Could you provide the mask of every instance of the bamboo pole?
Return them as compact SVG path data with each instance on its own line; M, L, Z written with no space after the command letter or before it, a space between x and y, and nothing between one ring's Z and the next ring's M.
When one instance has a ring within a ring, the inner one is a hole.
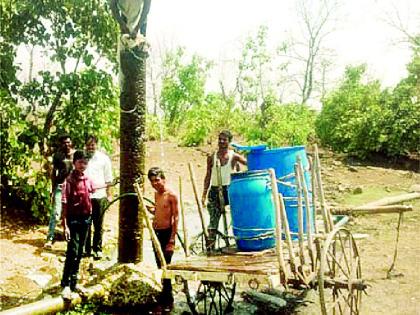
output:
M184 252L186 257L188 257L190 256L189 247L188 235L185 218L185 211L183 202L182 191L182 179L180 175L179 178L179 198L181 213L183 230L184 242Z
M312 227L311 223L312 217L310 214L310 208L311 208L308 191L304 175L304 171L300 157L297 157L299 176L301 185L302 186L305 204L306 224L307 242L312 265L312 271L315 271L315 252L313 240L313 234Z
M81 303L82 301L81 297L78 294L75 298L70 301L64 301L62 297L58 297L45 299L32 303L24 305L14 308L0 312L1 315L34 315L55 314L66 309L70 309L77 305Z
M316 205L317 199L317 194L316 185L314 168L313 161L311 157L308 157L308 160L311 173L311 186L312 200L312 204L313 216L315 233L319 233L317 225L316 217L317 213Z
M194 171L193 172L192 164L190 163L188 163L189 170L190 174L190 179L192 184L195 197L201 222L202 228L206 243L207 245L208 239L208 232L205 223L204 216L202 208L200 198L199 200L198 192L196 187Z
M290 230L287 217L287 214L285 210L284 202L282 194L278 194L280 208L280 212L283 226L284 234L285 232L286 241L288 246L290 263L291 265L291 269L295 272L297 272L295 257L293 246L291 238Z
M305 264L304 249L304 245L303 224L303 215L302 200L302 196L300 179L299 174L298 166L295 162L294 168L295 172L295 177L297 186L298 212L298 241L300 250L299 252L299 256L301 261L301 265L304 266Z
M319 196L321 204L322 215L323 215L326 233L328 233L332 231L334 226L332 218L330 213L327 208L325 197L322 180L321 175L321 168L318 150L318 148L316 144L314 144L315 171L319 192Z
M221 164L220 159L216 159L216 165L218 184L218 193L220 209L222 213L223 222L224 228L225 241L227 246L229 246L228 231L228 227L226 215L224 198L222 182L221 168Z
M396 213L400 213L414 210L412 206L400 205L390 205L388 206L364 206L353 208L336 209L332 209L332 213L334 214L343 215L349 215L370 214L377 214Z
M279 197L278 191L277 182L274 169L270 168L269 172L271 180L271 186L273 199L275 207L276 219L276 250L277 258L279 263L280 271L279 269L280 278L280 282L285 284L287 286L289 276L284 259L283 248L282 244L281 231L282 230L281 215L280 205L278 195Z
M136 191L138 199L139 199L139 207L141 214L141 215L145 221L151 237L152 242L157 253L158 258L161 264L161 269L166 269L166 261L158 239L151 223L150 220L147 215L147 211L143 201L143 195L141 191L141 189L138 183L134 183L134 187Z
M412 192L414 193L403 194L395 196L385 198L375 201L366 204L359 207L356 207L356 209L366 207L373 207L390 205L399 203L400 202L407 201L420 198L420 192Z

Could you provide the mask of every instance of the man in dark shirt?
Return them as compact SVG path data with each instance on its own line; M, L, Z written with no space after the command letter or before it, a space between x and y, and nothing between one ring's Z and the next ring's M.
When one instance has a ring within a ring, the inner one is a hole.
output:
M62 135L59 139L60 146L58 150L53 157L53 168L51 176L52 184L52 200L53 204L50 212L49 229L46 242L44 247L47 249L51 249L54 240L56 224L60 220L62 207L61 205L62 187L63 183L68 175L69 175L73 167L72 164L73 155L74 151L71 139L69 135Z

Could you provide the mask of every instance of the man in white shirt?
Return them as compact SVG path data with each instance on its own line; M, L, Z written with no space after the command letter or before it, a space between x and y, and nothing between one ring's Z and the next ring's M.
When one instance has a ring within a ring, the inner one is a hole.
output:
M111 160L106 154L98 150L97 149L98 141L97 137L93 135L88 135L86 142L86 152L90 158L85 173L92 180L96 191L91 195L92 205L92 223L94 231L92 241L92 228L89 229L86 243L85 254L88 256L92 255L95 260L102 258L102 247L103 225L105 210L112 198L111 186L113 181Z

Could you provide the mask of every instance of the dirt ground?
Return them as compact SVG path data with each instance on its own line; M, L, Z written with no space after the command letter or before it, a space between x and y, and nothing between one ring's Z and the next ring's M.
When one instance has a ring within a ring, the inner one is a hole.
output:
M398 256L393 276L387 280L387 271L391 265L395 249L398 214L391 214L359 217L352 219L348 225L354 234L364 234L365 238L356 241L360 251L364 278L369 284L368 295L363 295L362 314L420 314L420 236L420 200L405 203L414 205L414 211L406 213L403 218L398 248ZM48 226L37 225L29 220L19 211L2 211L0 234L0 310L31 301L40 296L44 290L59 283L65 252L65 243L59 234L52 250L46 252L43 248ZM420 176L418 172L386 168L372 165L363 165L348 161L341 157L322 153L323 176L328 204L334 207L345 205L358 205L384 197L410 192L413 185L420 185ZM174 190L179 192L179 179L182 184L183 200L186 205L190 231L199 230L198 215L194 207L195 203L192 186L189 179L188 162L193 164L198 190L201 194L206 164L204 155L212 148L181 148L172 143L149 142L148 145L146 167L161 166L166 172L167 178ZM106 249L115 247L118 230L118 208L115 204L107 213L105 225L105 235ZM149 245L145 245L145 259L153 261ZM152 197L151 186L146 185L146 196ZM118 169L118 155L113 157L114 168ZM182 257L182 249L178 247L178 256ZM303 309L299 314L306 314Z

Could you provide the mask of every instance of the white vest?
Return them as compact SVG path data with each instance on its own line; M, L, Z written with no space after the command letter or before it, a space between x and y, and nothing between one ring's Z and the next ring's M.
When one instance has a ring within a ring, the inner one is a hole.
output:
M228 160L226 164L222 166L221 167L221 174L222 184L223 186L231 184L230 183L232 170L232 159L234 154L234 150L228 150ZM215 152L213 158L213 164L211 172L211 186L219 186L218 180L217 167L216 169L217 156L217 152Z

